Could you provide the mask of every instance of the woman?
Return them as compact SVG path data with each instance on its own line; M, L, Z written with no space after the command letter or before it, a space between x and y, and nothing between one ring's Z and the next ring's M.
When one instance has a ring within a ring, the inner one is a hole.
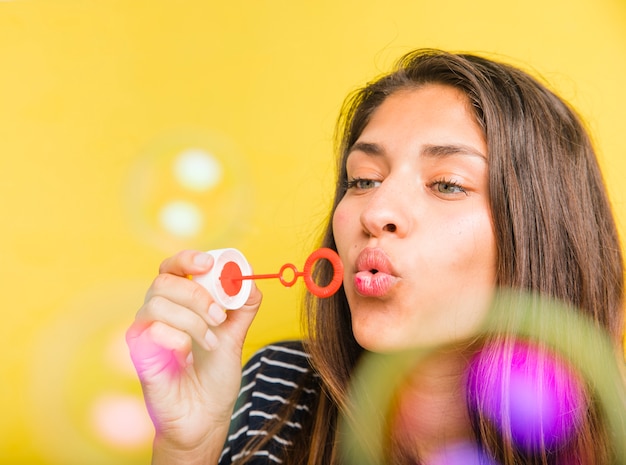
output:
M364 352L385 352L415 346L448 346L410 382L410 412L401 419L411 434L394 434L394 462L431 463L441 450L467 440L474 444L499 463L612 463L609 433L589 398L589 415L578 428L577 437L556 451L545 449L526 454L510 441L509 431L490 433L480 416L469 414L461 387L469 355L476 350L474 334L497 288L502 287L546 295L576 307L610 335L616 346L622 340L623 267L615 225L589 137L575 113L549 90L520 70L476 56L421 50L404 55L393 71L357 91L346 102L339 121L339 173L332 214L321 245L337 250L345 266L343 289L329 299L306 298L309 335L305 343L286 343L268 347L253 358L245 369L239 401L241 347L262 298L256 287L244 308L225 314L206 291L185 276L205 273L213 266L210 256L188 250L164 261L127 338L156 430L152 463L289 463L327 464L340 462L338 417L349 412L347 389L357 363ZM329 279L330 268L319 266L317 280Z

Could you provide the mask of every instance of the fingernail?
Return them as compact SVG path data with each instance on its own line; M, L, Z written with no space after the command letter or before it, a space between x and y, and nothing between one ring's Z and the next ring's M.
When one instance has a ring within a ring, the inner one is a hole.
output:
M208 330L205 334L205 340L209 349L210 350L211 350L216 348L218 344L218 340L211 330Z
M200 267L204 268L208 266L212 259L212 256L208 254L204 253L198 253L194 258L193 260L194 264Z
M226 314L223 308L221 308L217 303L211 303L208 308L208 314L209 318L213 321L215 325L221 324L226 318Z

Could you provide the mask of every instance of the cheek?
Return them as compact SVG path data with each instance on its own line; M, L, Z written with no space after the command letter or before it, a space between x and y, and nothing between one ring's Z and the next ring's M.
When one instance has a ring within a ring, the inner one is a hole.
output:
M481 276L483 280L486 275L491 275L495 272L497 248L490 214L483 208L471 211L453 218L448 223L438 226L446 233L439 235L437 252L443 257L448 257L452 266L448 269L454 269L461 275L466 275L470 280Z
M346 234L349 229L350 217L346 208L344 204L340 202L335 211L332 218L332 227L334 236L339 248L341 240Z
M477 215L471 219L472 225L471 229L472 233L470 242L471 246L468 251L472 262L477 263L480 269L495 280L495 271L497 258L497 250L494 231L491 216L487 214L483 213Z
M497 249L496 245L495 234L492 218L490 212L483 212L477 220L478 224L476 234L482 253L492 261L495 267Z

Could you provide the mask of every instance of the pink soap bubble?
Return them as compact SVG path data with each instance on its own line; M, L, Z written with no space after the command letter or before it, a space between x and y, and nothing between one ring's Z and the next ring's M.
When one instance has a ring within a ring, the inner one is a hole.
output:
M583 383L569 365L555 354L528 342L517 339L511 346L492 344L486 346L474 356L469 365L467 384L467 394L470 411L484 415L504 435L509 428L513 442L520 450L531 453L542 450L555 450L567 443L576 432L586 410L586 404Z

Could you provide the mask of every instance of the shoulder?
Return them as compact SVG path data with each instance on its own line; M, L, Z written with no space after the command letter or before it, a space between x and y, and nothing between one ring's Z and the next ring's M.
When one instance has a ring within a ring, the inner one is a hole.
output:
M254 354L244 366L243 373L244 378L261 373L272 373L281 374L291 378L293 377L298 378L301 374L310 372L309 354L305 352L302 341L284 341L265 346Z
M302 432L304 424L308 423L312 407L317 401L319 393L319 377L312 369L309 362L309 357L300 341L285 341L263 347L253 355L243 368L241 389L231 420L231 428L220 463L229 463L248 454L248 443L255 438L264 437L271 431L271 440L254 453L277 462L283 448L289 446L293 437ZM275 430L272 425L281 425Z
M317 377L313 372L309 361L310 355L305 351L301 341L284 341L266 346L255 353L245 365L242 374L242 382L240 394L240 398L272 396L274 400L286 404L292 392L301 389L308 391L314 388Z

